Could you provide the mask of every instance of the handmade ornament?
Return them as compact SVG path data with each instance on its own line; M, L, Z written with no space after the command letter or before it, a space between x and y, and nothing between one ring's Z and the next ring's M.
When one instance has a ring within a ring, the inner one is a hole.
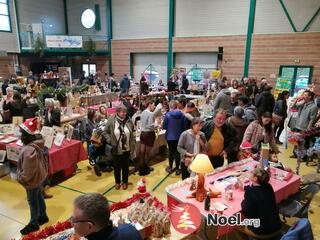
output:
M146 181L144 177L142 178L141 179L138 184L137 191L138 189L139 193L145 193L146 191Z
M222 193L219 191L213 191L213 190L209 188L208 190L204 188L205 179L204 175L198 175L198 182L196 190L189 196L186 197L189 198L196 198L197 201L202 202L204 201L206 197L206 193L209 192L210 199L211 198L217 198Z

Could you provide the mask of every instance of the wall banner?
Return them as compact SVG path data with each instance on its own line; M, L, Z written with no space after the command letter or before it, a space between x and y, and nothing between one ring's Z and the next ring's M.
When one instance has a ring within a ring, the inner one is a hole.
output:
M81 48L83 47L83 43L82 36L75 36L57 35L47 35L46 38L46 44L47 48Z

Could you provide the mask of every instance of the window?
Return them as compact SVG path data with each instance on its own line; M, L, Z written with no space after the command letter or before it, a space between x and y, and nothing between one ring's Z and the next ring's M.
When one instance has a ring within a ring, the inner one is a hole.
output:
M96 64L92 63L88 63L90 64L82 64L82 71L86 72L85 73L85 77L88 77L90 73L90 75L95 75L96 73Z
M280 66L279 76L286 78L287 78L292 81L291 90L291 95L295 96L298 94L299 90L307 88L310 83L312 78L313 68L312 66Z
M11 27L10 18L9 9L8 0L0 0L0 31L5 31L9 32L11 31Z
M87 9L82 13L81 18L81 20L82 26L88 29L92 28L94 25L96 20L96 16L93 10L91 9Z

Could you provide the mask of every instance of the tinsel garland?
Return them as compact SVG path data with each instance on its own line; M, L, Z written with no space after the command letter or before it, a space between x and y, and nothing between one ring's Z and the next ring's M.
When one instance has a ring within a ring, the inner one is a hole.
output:
M72 225L70 221L67 221L63 222L58 222L57 224L50 226L47 227L40 231L31 233L21 238L21 240L39 240L44 239L55 234L71 228L72 226Z
M66 221L61 223L59 221L57 224L50 226L47 227L42 230L37 232L31 233L21 238L20 240L39 240L47 238L53 235L66 230L72 228L72 225L70 221ZM130 198L125 201L116 203L113 204L109 207L111 212L128 207L133 203L141 199L147 198L151 196L151 194L147 192L143 193L137 193L135 194ZM155 197L153 197L153 205L157 208L158 208L162 210L167 210L167 207L163 204Z

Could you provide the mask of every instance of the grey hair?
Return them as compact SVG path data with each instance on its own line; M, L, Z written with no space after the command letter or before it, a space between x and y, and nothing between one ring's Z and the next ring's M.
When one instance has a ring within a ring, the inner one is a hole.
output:
M52 108L55 104L55 100L52 98L46 98L45 101L45 107L47 107L52 106Z
M118 113L122 111L127 111L128 110L126 106L123 104L118 104L120 105L116 106L116 112Z
M110 212L108 200L101 194L99 193L86 193L88 194L81 195L77 197L74 201L74 206L81 211L88 220L91 221L99 227L102 228L109 222L110 218Z
M6 90L6 92L11 91L13 92L13 88L11 87L7 87Z

